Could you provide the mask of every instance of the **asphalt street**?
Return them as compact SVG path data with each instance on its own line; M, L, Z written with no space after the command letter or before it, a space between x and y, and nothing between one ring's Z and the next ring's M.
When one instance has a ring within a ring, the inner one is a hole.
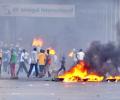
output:
M49 81L44 81L44 80L29 78L31 79L23 78L16 80L12 80L8 78L4 78L6 79L0 79L0 100L120 100L120 82L106 82L96 83L91 82L87 83L83 82L77 83L68 83Z

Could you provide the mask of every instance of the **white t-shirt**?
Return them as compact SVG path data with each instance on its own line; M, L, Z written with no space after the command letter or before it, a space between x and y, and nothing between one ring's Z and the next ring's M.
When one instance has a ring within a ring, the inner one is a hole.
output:
M24 62L25 57L25 53L23 52L21 53L20 62Z
M32 51L31 56L31 63L36 64L37 62L37 52L36 51Z
M84 60L85 54L84 52L78 52L77 55L77 59L80 60Z
M29 53L27 52L25 52L24 57L26 60L29 58Z

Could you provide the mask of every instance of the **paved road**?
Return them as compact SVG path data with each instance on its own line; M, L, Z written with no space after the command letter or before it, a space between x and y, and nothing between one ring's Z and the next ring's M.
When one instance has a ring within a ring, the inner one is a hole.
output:
M120 83L110 83L106 82L98 83L83 83L85 82L79 83L65 83L59 82L47 81L43 81L36 79L32 79L33 78L29 79L22 79L16 80L4 79L0 79L0 100L120 100Z

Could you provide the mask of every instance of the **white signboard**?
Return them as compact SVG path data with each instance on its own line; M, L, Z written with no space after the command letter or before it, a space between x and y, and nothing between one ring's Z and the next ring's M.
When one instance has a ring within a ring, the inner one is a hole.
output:
M23 5L19 4L0 4L0 16L19 16L34 17L74 17L75 15L75 5L71 5L55 4L33 4L25 5L21 4Z

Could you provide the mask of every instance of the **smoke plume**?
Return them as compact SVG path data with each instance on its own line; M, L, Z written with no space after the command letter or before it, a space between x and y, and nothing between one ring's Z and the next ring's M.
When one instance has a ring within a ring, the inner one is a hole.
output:
M106 76L106 74L113 75L111 76L119 75L119 71L118 68L120 65L120 47L116 46L114 43L110 42L106 44L103 44L99 41L94 41L94 43L93 41L88 49L87 48L85 60L90 64L90 69L93 71L97 72L98 74Z

